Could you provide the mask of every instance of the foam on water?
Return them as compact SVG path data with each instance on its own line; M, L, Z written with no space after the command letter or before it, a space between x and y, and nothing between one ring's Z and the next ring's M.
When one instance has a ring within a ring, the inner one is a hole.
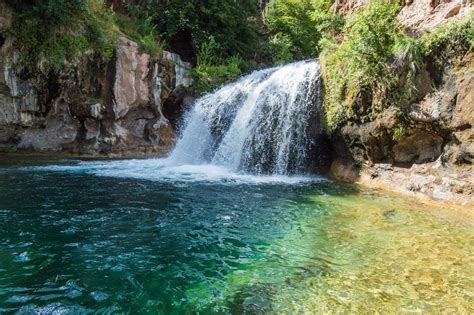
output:
M296 176L274 175L256 175L233 172L221 166L209 164L204 164L194 165L188 164L178 165L174 164L168 159L134 159L130 160L98 161L87 161L79 162L74 165L55 165L28 167L24 168L26 170L81 173L91 174L99 176L122 178L132 178L156 181L179 182L203 182L225 184L293 184L326 181L326 179L316 176Z

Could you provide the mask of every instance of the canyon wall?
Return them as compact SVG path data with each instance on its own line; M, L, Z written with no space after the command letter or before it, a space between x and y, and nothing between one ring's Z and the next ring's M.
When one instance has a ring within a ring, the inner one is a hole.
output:
M446 57L446 51L435 51L419 70L416 87L421 101L411 104L404 115L400 115L398 109L387 103L387 109L373 121L365 123L357 123L343 127L333 136L334 154L335 158L330 171L332 178L349 181L358 181L366 185L387 188L449 202L455 204L474 205L474 114L474 53L468 52L451 60ZM407 2L398 15L398 20L413 36L442 26L454 19L464 18L472 14L472 5L463 1L445 1L415 0ZM336 3L334 8L346 12L356 9L366 3L359 1Z
M169 112L180 111L172 106L181 106L176 100L182 103L188 100L186 89L191 85L190 65L181 61L178 55L164 51L158 59L140 51L138 44L121 35L112 60L105 60L101 55L87 54L78 63L66 65L61 71L39 77L33 75L18 65L19 53L15 48L13 38L7 36L0 39L0 151L9 152L59 152L68 154L98 156L150 155L167 152L174 142L174 128L163 112L165 102ZM8 29L12 14L8 7L2 5L1 9L0 28Z

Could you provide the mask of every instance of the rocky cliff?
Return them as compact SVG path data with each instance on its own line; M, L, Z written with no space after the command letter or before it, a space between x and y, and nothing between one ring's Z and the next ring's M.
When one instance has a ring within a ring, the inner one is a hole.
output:
M33 75L18 64L19 57L12 37L1 37L0 46L0 151L13 152L19 151L50 152L58 152L92 156L103 155L111 156L156 154L166 152L174 141L174 131L171 123L165 116L164 111L175 112L179 110L177 102L186 101L186 89L191 85L191 78L189 74L190 65L181 61L178 55L164 51L158 59L141 52L137 44L123 36L119 36L119 42L112 60L105 60L99 55L87 54L76 63L70 64L59 72L40 77ZM12 14L8 7L2 5L1 9L0 28L8 29Z
M469 51L453 59L446 58L446 50L434 51L418 72L416 91L417 89L420 101L412 104L401 116L399 110L388 104L387 109L376 119L370 122L353 124L342 127L333 137L334 150L336 158L331 167L331 175L336 178L351 181L358 181L371 186L382 186L405 192L427 196L433 199L468 205L474 205L474 170L473 166L474 152L474 54ZM471 4L461 1L445 1L415 0L407 2L398 15L399 22L415 37L427 29L431 30L444 24L451 20L468 16L472 10ZM335 4L335 9L345 12L364 5L363 1L349 2Z

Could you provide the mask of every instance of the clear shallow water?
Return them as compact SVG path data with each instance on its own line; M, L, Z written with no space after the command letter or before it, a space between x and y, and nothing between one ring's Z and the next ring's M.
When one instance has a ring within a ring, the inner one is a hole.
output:
M447 211L418 203L410 199L333 183L319 178L257 177L232 173L217 167L169 166L162 160L134 160L86 162L61 160L45 161L2 159L0 166L0 311L26 313L40 312L85 313L98 311L102 313L130 312L135 313L294 313L313 312L452 313L474 313L474 230L472 223L441 219Z

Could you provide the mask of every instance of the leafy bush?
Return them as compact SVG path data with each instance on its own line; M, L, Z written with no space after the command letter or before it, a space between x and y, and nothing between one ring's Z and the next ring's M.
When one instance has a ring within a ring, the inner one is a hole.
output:
M256 16L257 0L218 0L214 1L200 0L173 1L165 0L139 0L138 5L142 12L147 15L152 17L159 33L165 41L170 42L180 33L190 33L192 42L195 51L198 51L212 36L218 44L219 42L218 53L225 57L236 55L251 57L256 44L256 37L255 26L251 18Z
M207 92L227 82L237 79L241 72L241 68L243 65L243 61L241 57L237 55L226 58L221 57L219 54L219 46L213 37L210 37L209 41L202 44L199 50L197 60L197 65L193 71L195 86L195 90L199 93Z
M423 50L418 40L404 35L403 35L396 38L392 51L393 56L391 62L390 73L392 85L390 88L389 94L387 97L387 101L398 107L401 110L402 114L411 101L415 100L418 94L418 91L416 87L416 80L421 68L424 67L424 57Z
M474 20L472 16L464 20L456 20L425 34L418 39L412 38L403 33L396 20L398 5L386 0L375 0L349 18L343 31L342 41L337 38L324 41L324 49L321 60L325 82L325 101L327 125L331 131L351 121L362 122L374 119L385 107L395 106L402 118L410 104L419 97L416 85L417 75L427 61L441 70L446 66L446 62L473 49L474 37Z
M288 36L284 34L278 33L273 36L268 43L269 53L270 54L272 63L277 64L284 64L289 62L295 59L294 55L293 50L294 45L292 41Z
M98 52L106 58L111 58L116 42L116 34L112 19L112 12L106 9L103 3L98 0L44 0L16 1L10 0L12 6L15 10L13 22L10 32L16 39L16 43L21 53L21 63L31 70L36 69L43 73L51 71L58 71L63 68L66 63L75 62L85 54Z
M398 11L398 6L388 1L379 0L372 2L363 9L349 18L345 27L342 43L332 40L325 41L322 56L323 73L325 80L325 100L327 115L327 122L330 129L334 129L351 119L365 120L373 118L389 101L391 87L395 85L396 76L391 65L396 47L401 44L398 40L402 37L402 33L396 22L396 15Z
M465 51L474 49L474 17L472 14L470 17L463 19L456 19L441 26L430 32L425 33L420 39L421 45L423 49L423 53L427 55L445 50L448 53L456 53L456 51Z
M114 15L114 21L125 35L132 40L138 43L140 48L145 52L153 56L159 56L163 49L163 43L157 39L160 37L157 33L156 28L152 21L152 17L146 15L136 6L129 6L130 16L118 14Z
M342 17L335 14L331 11L332 0L270 0L266 7L264 14L264 20L273 35L271 43L277 44L276 48L281 47L281 50L276 52L276 58L283 57L283 61L288 61L284 59L298 59L315 57L319 55L321 48L321 40L340 29L343 25L343 21Z

